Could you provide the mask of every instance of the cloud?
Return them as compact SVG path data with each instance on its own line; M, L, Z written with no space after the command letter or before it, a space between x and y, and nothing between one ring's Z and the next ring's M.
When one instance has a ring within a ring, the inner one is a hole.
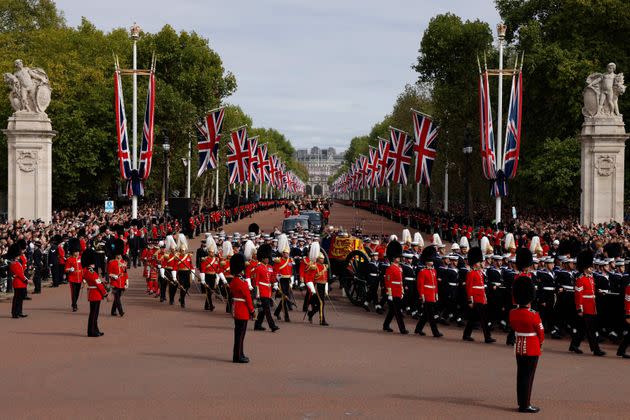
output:
M69 24L76 27L83 15L102 30L131 25L135 19L145 30L156 32L167 23L179 30L194 31L209 39L210 46L220 54L226 68L236 74L239 90L227 101L239 104L253 119L256 126L273 127L286 134L296 148L330 145L339 149L347 147L352 137L365 134L390 111L397 96L406 84L415 82L417 76L411 68L417 57L421 37L431 17L440 13L451 12L465 19L482 19L494 26L499 19L492 0L390 0L386 2L371 0L321 0L316 2L303 0L232 0L228 2L189 0L149 0L96 2L80 0L57 0L57 5L64 13Z

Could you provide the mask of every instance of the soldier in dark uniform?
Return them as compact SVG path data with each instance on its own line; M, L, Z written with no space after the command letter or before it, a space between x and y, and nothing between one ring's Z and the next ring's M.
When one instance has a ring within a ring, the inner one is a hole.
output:
M543 324L546 330L551 331L551 335L558 334L554 316L554 310L556 295L556 285L555 272L553 271L554 263L554 257L545 257L542 261L545 267L537 271L537 277L539 281L539 287L537 297L540 314Z
M367 287L367 292L366 299L364 303L364 309L369 312L370 310L369 305L372 304L377 311L379 309L378 292L379 286L381 279L378 257L378 252L372 251L370 257L370 262L366 265Z
M616 339L615 335L609 335L614 332L613 327L613 316L614 303L611 292L611 284L609 276L609 265L612 260L605 259L607 260L598 260L595 262L598 268L593 274L596 290L596 303L598 316L599 332L600 337L604 337L609 336L612 340Z
M557 291L555 316L556 314L556 324L558 327L558 334L551 336L554 338L560 338L566 330L572 330L575 323L575 318L576 314L574 304L574 288L575 280L571 270L571 259L561 256L559 260L563 266L556 271L556 287Z
M33 274L34 294L41 294L41 287L42 279L44 275L44 256L41 249L41 241L37 240L34 243L35 249L33 252Z
M402 254L403 260L401 263L403 274L403 287L404 291L403 302L403 307L408 315L416 315L417 311L417 299L416 276L416 269L412 266L413 254L406 251Z
M458 261L458 276L457 299L457 303L460 310L460 315L457 320L457 326L464 326L465 324L462 314L467 307L468 303L466 288L466 279L470 270L470 266L468 264L468 255L461 257Z
M512 307L512 293L511 289L516 273L514 266L516 262L516 257L510 257L507 262L507 265L503 266L501 272L502 276L503 290L502 298L503 296L502 308L501 310L504 317L501 321L502 328L507 331L509 330L508 320L509 312Z
M195 258L195 266L197 267L201 267L202 260L209 255L207 250L206 247L206 240L202 238L200 246L196 251Z
M486 277L488 296L488 309L491 322L500 322L505 319L505 315L503 311L504 293L503 279L500 267L502 259L502 256L494 255L490 258L490 265L486 271Z

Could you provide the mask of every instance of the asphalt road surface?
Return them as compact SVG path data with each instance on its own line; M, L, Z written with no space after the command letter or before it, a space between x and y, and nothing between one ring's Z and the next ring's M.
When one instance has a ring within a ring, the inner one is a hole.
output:
M383 317L349 305L336 288L332 294L338 315L328 306L329 328L302 322L302 313L294 310L291 323L280 322L279 332L254 332L250 321L244 348L251 360L250 364L231 364L233 322L220 303L214 313L203 311L203 299L197 293L190 297L186 309L159 303L155 298L146 296L139 270L133 270L131 289L124 295L125 317L110 317L110 303L102 303L100 325L105 337L87 338L86 329L88 304L83 290L78 313L71 313L68 286L55 289L46 288L24 304L28 319L10 320L10 302L0 302L0 361L0 418L63 419L114 419L255 418L262 419L369 418L515 418L515 362L512 348L503 345L505 335L497 332L498 344L481 344L479 330L474 333L477 343L461 342L462 329L454 327L440 327L445 336L440 339L381 332ZM535 380L533 402L544 410L536 418L629 418L630 362L615 357L612 345L603 345L609 356L602 358L567 353L568 341L547 340ZM227 230L244 232L251 221L257 221L266 231L281 221L281 211L268 211L230 226ZM353 219L355 210L337 205L333 209L331 222ZM413 320L407 319L407 327L413 331ZM302 292L295 293L300 305ZM374 217L358 211L363 218Z

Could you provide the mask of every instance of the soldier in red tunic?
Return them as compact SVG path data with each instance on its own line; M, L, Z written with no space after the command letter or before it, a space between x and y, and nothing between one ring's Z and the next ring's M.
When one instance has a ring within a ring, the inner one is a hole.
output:
M266 244L261 244L257 252L257 257L259 262L255 268L254 276L257 289L258 298L260 298L261 304L255 324L254 330L264 331L266 329L261 325L265 317L272 332L276 332L279 328L275 323L271 314L272 296L272 290L277 288L277 284L272 266L269 263L271 259L272 249L270 245Z
M6 257L10 261L9 266L9 271L13 278L12 282L13 292L12 308L11 312L14 319L27 317L27 315L23 314L23 300L26 295L27 285L29 280L25 277L24 268L20 261L20 258L23 252L18 245L15 243L9 247Z
M108 262L108 272L109 282L114 295L114 301L111 310L111 316L116 316L117 312L121 317L124 316L124 312L121 300L122 295L128 286L126 268L127 268L126 263L122 258L124 251L124 242L120 239L115 239L113 254L114 258Z
M383 330L389 332L393 332L389 325L395 316L401 334L408 334L401 313L403 293L402 278L402 269L399 264L402 253L402 245L396 240L391 240L386 249L386 254L390 264L385 273L384 278L385 288L387 293L388 305L388 312L384 321Z
M525 413L535 413L541 410L530 404L530 400L534 377L544 338L544 329L539 314L531 309L531 305L535 292L530 278L522 276L515 280L512 288L514 301L518 306L509 312L509 323L511 328L515 333L515 350L517 366L517 393L518 411Z
M437 327L435 306L438 299L438 286L436 272L434 265L434 259L436 252L434 246L429 246L422 251L421 257L425 267L418 272L417 279L417 288L420 302L421 312L419 320L415 329L415 333L424 336L423 328L428 320L433 336L438 338L444 336L439 331Z
M577 255L577 269L581 275L577 279L575 285L575 303L578 316L576 328L573 329L572 339L570 344L569 351L579 354L583 353L579 347L584 338L585 333L588 339L590 348L595 356L604 356L605 352L600 349L596 333L597 329L596 323L597 317L594 280L592 276L593 266L593 254L591 250L586 250Z
M624 289L624 303L625 325L625 334L618 348L617 352L617 356L625 358L630 358L630 356L625 352L630 344L630 283L627 279Z
M247 282L243 278L242 273L245 267L245 260L243 254L235 254L230 258L229 265L233 278L229 285L233 303L233 316L235 325L234 334L233 359L233 363L248 363L249 359L244 354L244 340L247 328L248 321L254 312L254 308Z
M317 311L319 313L320 325L325 326L329 326L325 318L325 298L328 297L328 269L324 262L324 255L320 252L316 260L316 264L312 264L311 269L314 272L313 279L314 288L315 292L311 294L311 300L312 310L308 312L308 317L310 323L314 315Z
M476 319L478 319L484 334L485 343L493 343L497 341L491 335L488 323L487 310L487 300L485 292L485 282L481 264L483 260L483 256L481 248L477 247L472 247L468 254L468 259L471 270L467 273L466 280L466 291L469 309L469 318L463 334L463 340L468 341L475 341L471 336Z
M205 291L206 297L204 305L204 310L214 311L214 305L212 301L212 296L213 292L218 286L218 279L217 275L220 269L220 260L217 255L218 251L216 243L213 237L210 235L206 241L206 250L208 255L201 260L200 275L202 285Z
M99 278L98 273L95 269L96 261L96 256L93 250L88 248L83 253L81 257L81 263L83 267L83 278L87 285L88 293L88 299L90 306L88 321L87 333L88 337L99 337L103 335L98 326L98 318L100 310L100 303L107 295L107 291Z
M80 259L80 244L79 240L75 238L71 238L68 242L68 246L71 256L66 259L64 272L65 271L69 285L71 294L71 303L72 311L76 312L78 308L77 303L81 288L83 279L82 276L82 269Z
M281 301L274 313L277 319L280 320L280 313L284 311L284 322L290 322L289 314L291 287L293 280L293 260L290 256L290 250L288 240L286 235L281 235L278 242L278 249L281 253L281 257L275 259L273 267L274 273L280 284Z

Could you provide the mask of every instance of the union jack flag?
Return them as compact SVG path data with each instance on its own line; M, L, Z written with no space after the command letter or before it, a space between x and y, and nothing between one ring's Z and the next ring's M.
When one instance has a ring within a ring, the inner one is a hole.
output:
M127 129L127 124L122 87L120 71L117 67L114 74L115 96L115 110L117 134L118 148L117 154L119 161L119 166L121 178L128 181L131 177L131 171L132 171L129 147L129 143Z
M274 188L276 185L276 173L278 170L277 164L278 162L277 157L274 155L270 155L269 162L269 173L270 183Z
M152 153L154 137L154 116L155 94L155 79L154 70L152 69L149 76L149 82L145 112L143 130L143 135L141 147L138 173L141 180L144 181L148 179L151 171L152 159ZM143 195L143 187L140 183L140 187Z
M270 160L268 154L268 148L267 144L260 144L257 151L258 161L259 178L261 182L265 182L270 183L271 179L269 171L270 171Z
M240 184L247 181L249 160L249 146L247 138L247 127L241 127L231 132L231 140L228 144L228 150L227 161L229 176L229 180L230 184L238 183Z
M480 132L482 163L483 174L486 179L491 180L496 180L496 160L495 151L492 113L490 100L488 76L487 71L480 73L479 84L480 118Z
M367 157L363 155L359 155L358 162L360 177L359 188L365 188L369 186L368 179L368 159Z
M519 71L518 78L513 76L512 83L510 101L507 124L503 162L503 170L506 179L513 179L516 175L518 165L521 137L522 105L522 72Z
M391 137L389 157L389 163L387 175L388 179L399 184L407 184L407 171L412 162L412 158L411 154L413 143L406 132L392 127L390 127L390 135Z
M371 145L369 148L369 156L367 170L368 187L378 187L380 184L380 175L378 162L379 158L379 150Z
M248 159L249 163L248 168L248 181L256 184L260 183L259 171L258 150L258 136L249 138L249 155Z
M387 183L389 183L389 180L387 176L388 163L390 150L389 141L385 139L379 138L379 157L378 161L379 171L379 186L383 186Z
M199 168L197 177L200 177L207 169L216 169L222 126L225 113L225 109L223 107L215 110L209 111L205 118L200 119L196 124L198 145L199 161Z
M433 163L437 155L437 137L439 126L435 125L431 117L414 110L412 110L412 116L414 124L415 142L413 148L416 156L415 177L415 182L430 186L430 181Z

